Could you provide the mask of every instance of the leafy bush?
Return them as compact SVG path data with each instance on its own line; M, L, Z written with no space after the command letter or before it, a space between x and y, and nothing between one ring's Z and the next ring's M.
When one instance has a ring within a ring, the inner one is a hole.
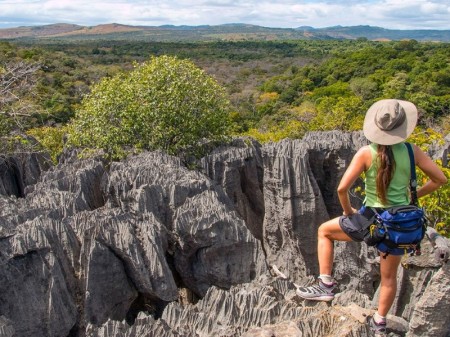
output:
M64 144L63 138L67 132L67 127L40 127L27 130L27 134L35 138L41 145L49 153L53 163L57 163L58 156L62 153Z
M308 130L317 130L321 131L330 130L338 130L353 131L362 129L366 109L365 108L362 101L357 96L347 97L342 97L337 96L333 97L323 97L317 105L317 112L314 118L310 122L308 126Z
M93 87L91 93L83 100L82 105L72 122L69 134L69 143L92 150L102 149L112 159L120 158L132 151L143 149L153 150L160 149L175 155L200 155L202 147L200 143L206 141L221 141L228 135L231 122L229 116L229 104L224 90L215 80L189 61L167 56L160 56L138 65L130 73L122 73L110 78L106 78Z
M298 139L304 136L305 132L304 124L298 121L289 121L284 123L280 123L279 125L275 125L271 127L267 130L260 130L253 128L242 134L242 135L251 137L257 140L261 143L273 142L277 142L285 138Z
M426 209L427 215L429 221L428 225L436 228L437 231L441 234L450 238L450 209L449 205L450 195L450 184L446 184L433 193L423 197L419 201L420 205ZM408 140L420 147L423 151L427 152L432 145L437 143L442 145L445 142L443 136L439 133L431 129L422 130L419 127ZM450 168L442 166L442 160L436 160L437 164L450 181ZM419 186L427 181L426 177L419 168L417 171L417 180Z

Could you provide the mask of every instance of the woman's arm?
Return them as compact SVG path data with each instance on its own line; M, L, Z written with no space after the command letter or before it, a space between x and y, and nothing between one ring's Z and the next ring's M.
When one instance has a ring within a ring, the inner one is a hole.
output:
M351 205L348 193L350 189L359 176L370 167L371 161L371 152L369 146L364 146L355 154L350 164L346 170L341 180L337 190L339 200L343 209L343 215L350 215L356 212L356 211Z
M436 190L441 186L447 183L447 179L442 171L431 158L418 147L419 146L414 145L414 150L415 162L418 167L422 170L429 179L426 183L417 190L417 195L419 198L431 193Z

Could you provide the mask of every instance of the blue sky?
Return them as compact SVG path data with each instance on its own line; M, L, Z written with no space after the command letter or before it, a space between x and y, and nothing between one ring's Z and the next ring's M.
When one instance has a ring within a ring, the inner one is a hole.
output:
M88 26L109 23L117 23L134 25L157 26L166 24L179 25L214 25L230 23L246 23L269 27L292 28L303 26L311 26L316 28L340 25L344 26L369 25L392 29L450 29L450 0L352 0L318 1L308 0L304 1L276 0L189 0L171 1L155 0L151 1L135 0L131 1L111 0L0 0L0 28L41 25L55 23L70 23Z

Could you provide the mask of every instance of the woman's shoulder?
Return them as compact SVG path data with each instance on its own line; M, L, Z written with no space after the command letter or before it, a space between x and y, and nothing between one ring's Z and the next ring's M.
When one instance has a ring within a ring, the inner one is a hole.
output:
M373 153L374 153L370 145L367 145L360 148L355 155L355 158L360 161L364 162L364 165L366 171L370 166L372 161Z
M377 149L376 144L372 143L371 144L363 146L359 149L357 153L358 153L361 155L372 155L372 153L376 153Z

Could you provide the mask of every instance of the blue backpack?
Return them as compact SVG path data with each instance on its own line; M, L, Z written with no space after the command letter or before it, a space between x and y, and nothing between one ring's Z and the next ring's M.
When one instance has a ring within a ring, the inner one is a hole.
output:
M386 210L376 216L381 224L385 232L385 236L383 240L376 245L377 249L382 252L398 255L405 253L411 253L420 255L420 243L424 236L426 231L426 223L424 210L414 205L409 205L405 206L394 207Z

